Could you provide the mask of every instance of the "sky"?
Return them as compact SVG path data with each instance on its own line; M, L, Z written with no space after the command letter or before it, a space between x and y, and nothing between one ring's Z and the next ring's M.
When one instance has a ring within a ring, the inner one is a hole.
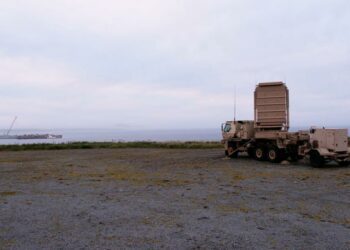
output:
M350 0L297 0L293 1L281 0L127 0L0 0L0 128L8 128L14 116L19 116L15 128L89 128L140 129L183 129L216 128L224 121L234 119L234 88L237 92L237 119L253 119L253 93L257 83L269 81L285 81L290 89L291 126L350 126Z

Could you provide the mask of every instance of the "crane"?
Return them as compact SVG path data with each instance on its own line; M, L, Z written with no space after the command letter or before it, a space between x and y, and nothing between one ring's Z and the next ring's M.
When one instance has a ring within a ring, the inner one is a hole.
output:
M8 136L10 133L17 119L17 117L16 115L11 125L6 134Z

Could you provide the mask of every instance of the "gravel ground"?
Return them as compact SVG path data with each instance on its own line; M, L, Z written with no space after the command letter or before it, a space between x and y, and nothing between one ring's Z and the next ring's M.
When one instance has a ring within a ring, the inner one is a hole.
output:
M20 152L1 152L0 165L0 249L114 249L118 248L147 249L283 249L350 249L350 169L331 166L315 170L302 162L292 165L281 165L254 161L243 157L233 160L224 158L222 150L116 149L118 150L103 149L99 150L79 150Z

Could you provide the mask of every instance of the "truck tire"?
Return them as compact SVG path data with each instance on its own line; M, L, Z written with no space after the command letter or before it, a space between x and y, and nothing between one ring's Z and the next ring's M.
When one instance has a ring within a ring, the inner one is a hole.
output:
M270 162L275 163L281 163L279 162L283 161L284 155L283 151L277 147L276 146L272 146L268 148L267 157Z
M266 160L266 151L264 147L262 146L257 146L255 149L254 154L254 158L259 161L263 161Z
M310 153L310 163L312 167L321 167L325 164L325 160L323 156L321 156L319 152L316 150L312 150Z

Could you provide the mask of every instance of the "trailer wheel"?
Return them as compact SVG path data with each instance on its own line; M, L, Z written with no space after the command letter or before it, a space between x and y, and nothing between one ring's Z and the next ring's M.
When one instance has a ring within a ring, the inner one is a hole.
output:
M325 164L325 160L323 156L321 156L319 152L316 150L312 150L310 153L310 162L311 166L316 167L321 167Z
M267 154L268 160L273 163L277 163L281 162L283 157L282 156L282 151L278 148L275 146L273 146L269 148Z
M265 148L262 146L258 146L255 148L254 155L255 159L259 161L262 161L266 160L266 155Z

